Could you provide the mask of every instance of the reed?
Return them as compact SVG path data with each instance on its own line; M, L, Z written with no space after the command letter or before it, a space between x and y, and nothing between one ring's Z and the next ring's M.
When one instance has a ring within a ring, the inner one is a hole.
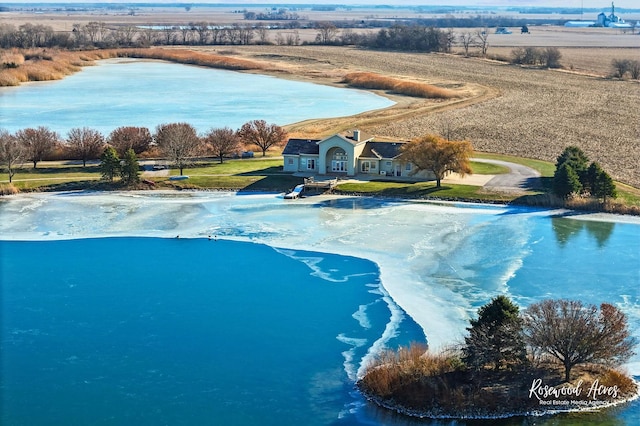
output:
M451 90L424 83L408 81L393 78L370 72L357 72L346 74L342 81L350 86L358 88L368 89L387 90L396 93L410 96L435 99L449 99L458 97L457 93Z
M15 50L0 52L0 64L11 64L0 66L0 86L15 86L25 82L36 81L58 80L78 71L83 67L92 65L97 60L126 57L135 58L163 60L177 63L229 70L255 70L266 69L265 65L259 62L227 57L221 55L178 49L166 49L155 48L151 49L109 49L77 52L53 50L46 51L35 49L20 51Z
M382 397L395 396L411 383L421 378L428 377L441 377L449 373L456 371L461 364L457 356L443 352L434 353L429 351L426 345L418 343L412 343L407 347L400 347L397 351L385 350L367 367L366 371L359 384L368 393Z
M255 70L266 69L265 65L259 62L229 57L210 53L198 52L182 49L167 49L153 48L151 49L121 49L117 51L117 56L124 57L164 60L184 64L231 70Z
M16 194L20 192L18 188L17 188L12 184L0 184L0 196L11 195L12 195Z

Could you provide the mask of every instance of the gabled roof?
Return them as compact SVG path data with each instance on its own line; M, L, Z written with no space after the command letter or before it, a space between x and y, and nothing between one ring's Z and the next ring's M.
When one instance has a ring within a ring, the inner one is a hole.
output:
M283 151L283 155L314 155L312 154L319 155L319 149L318 142L321 140L313 139L293 139L289 139Z
M400 153L400 149L404 142L373 142L371 141L366 143L365 147L360 157L372 158L376 158L380 159L384 158L391 159L396 158Z

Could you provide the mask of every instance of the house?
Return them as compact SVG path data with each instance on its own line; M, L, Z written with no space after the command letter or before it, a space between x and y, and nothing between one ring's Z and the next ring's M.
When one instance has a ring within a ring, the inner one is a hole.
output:
M411 174L413 165L400 159L400 148L405 142L375 142L373 137L365 137L359 130L355 130L350 134L336 134L323 139L290 139L285 147L283 152L285 172L352 177L359 175L370 175L400 177L416 177Z

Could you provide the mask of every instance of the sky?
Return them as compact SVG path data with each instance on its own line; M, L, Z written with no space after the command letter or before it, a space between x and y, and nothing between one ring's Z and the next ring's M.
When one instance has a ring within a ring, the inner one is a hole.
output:
M255 4L328 4L355 5L451 5L484 6L560 7L573 8L578 8L582 6L586 8L610 8L610 0L566 0L562 1L554 0L293 0L285 1L253 0L195 0L191 1L185 0L111 0L107 1L91 0L9 0L8 3L125 3L197 3L220 4L229 3L250 5ZM614 2L616 7L631 8L640 8L639 0L618 0Z

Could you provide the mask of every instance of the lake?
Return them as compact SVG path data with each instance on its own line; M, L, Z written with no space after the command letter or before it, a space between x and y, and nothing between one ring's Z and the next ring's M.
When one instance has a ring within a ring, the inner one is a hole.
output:
M25 194L0 200L0 275L2 286L2 424L240 424L425 424L404 419L366 403L353 388L354 381L370 358L384 348L424 338L434 347L461 341L469 318L494 295L506 294L522 307L546 297L579 299L588 303L612 302L628 315L633 336L640 337L640 219L620 216L457 203L408 202L360 197L318 196L287 202L278 194L171 192ZM640 401L597 414L576 414L536 419L536 424L640 424ZM640 357L635 356L626 368L640 379ZM524 418L498 422L504 425L528 424ZM497 424L473 421L455 424Z
M394 105L392 101L369 92L294 81L259 75L176 64L157 61L119 60L101 61L61 80L26 84L19 87L0 87L0 127L12 132L29 127L46 126L64 136L71 128L88 126L106 135L119 126L143 126L153 131L159 123L186 122L192 124L201 133L211 128L226 127L236 129L246 122L259 119L280 125L290 124L308 119L347 116Z

